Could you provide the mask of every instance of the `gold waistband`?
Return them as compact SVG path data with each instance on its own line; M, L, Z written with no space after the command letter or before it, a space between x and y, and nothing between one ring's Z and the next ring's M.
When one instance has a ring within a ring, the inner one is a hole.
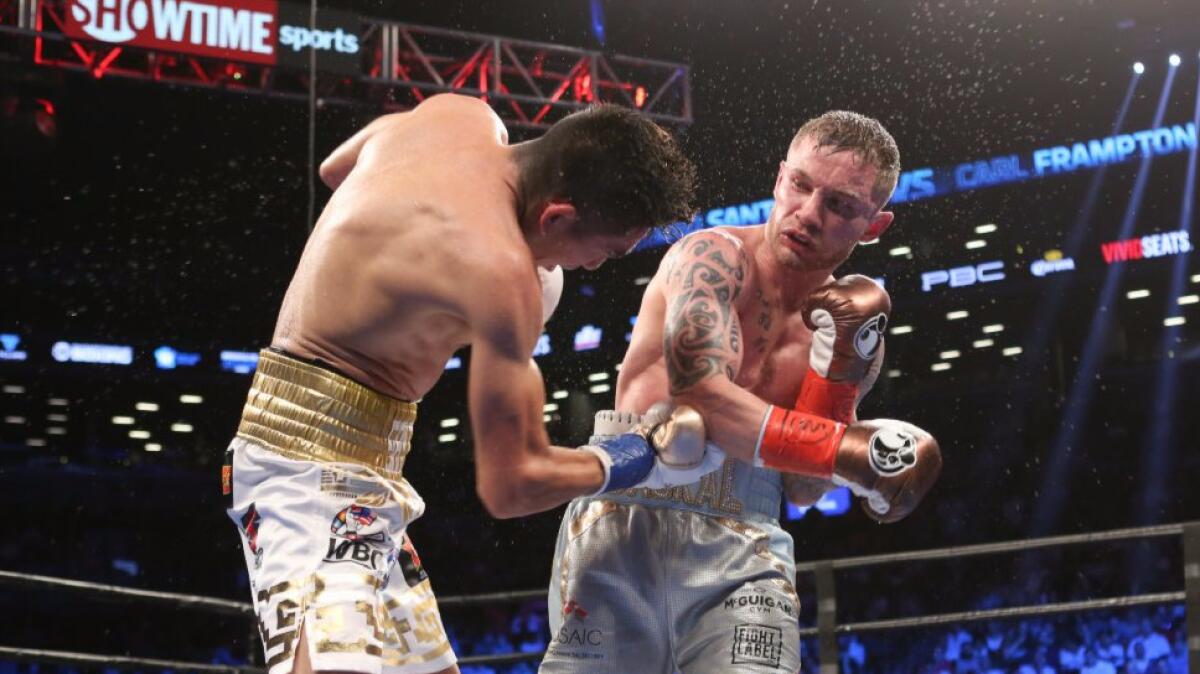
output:
M289 458L325 462L352 463L367 466L389 480L400 481L405 457L411 448L412 428L416 418L417 404L391 398L336 373L270 350L262 350L237 434Z

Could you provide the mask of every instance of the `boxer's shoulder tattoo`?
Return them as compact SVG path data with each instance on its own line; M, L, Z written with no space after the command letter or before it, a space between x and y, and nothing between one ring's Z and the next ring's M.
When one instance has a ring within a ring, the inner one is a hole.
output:
M749 260L741 248L714 235L702 236L685 240L667 263L667 312L664 336L664 349L672 393L682 391L713 375L724 374L731 379L735 378L741 355L742 341L735 304L743 289Z

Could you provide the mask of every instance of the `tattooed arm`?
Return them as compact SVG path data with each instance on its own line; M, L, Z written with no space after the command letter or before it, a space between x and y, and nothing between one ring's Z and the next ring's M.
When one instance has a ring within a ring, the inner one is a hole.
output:
M730 456L746 461L752 460L760 428L769 405L733 382L741 365L743 349L741 328L737 312L737 304L752 267L741 247L727 237L715 232L700 232L684 239L667 255L663 267L666 306L663 347L671 393L676 402L692 405L704 416L707 436Z

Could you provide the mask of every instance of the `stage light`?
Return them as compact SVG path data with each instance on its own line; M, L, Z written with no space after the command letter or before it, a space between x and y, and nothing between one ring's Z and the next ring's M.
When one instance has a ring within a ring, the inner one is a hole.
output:
M1172 327L1184 325L1186 322L1186 318L1181 316L1174 317L1169 317L1164 320L1164 326L1168 327Z
M47 427L46 431L48 435L66 435L66 429L61 427Z
M18 416L5 416L5 423L14 424L24 424L26 420L24 417Z
M994 345L994 341L991 339L981 339L973 341L973 347L978 349L979 348L985 348L990 347Z
M171 425L170 430L174 432L181 433L189 433L193 431L193 426L187 423L182 422L178 422Z
M940 358L944 360L949 360L957 358L961 356L960 351L956 350L948 350L940 353Z
M960 310L947 313L945 318L948 320L958 320L967 318L969 316L969 312L964 310Z
M1181 61L1181 57L1177 54L1171 54L1168 59L1169 63L1172 67L1176 67L1180 65Z
M1002 352L1004 356L1013 356L1021 354L1023 351L1022 347L1018 346L1004 348Z
M149 439L151 435L149 431L141 430L131 430L128 434L129 437L133 439Z
M134 421L133 417L127 416L114 416L111 421L115 425L132 425Z
M552 393L552 398L557 400L566 399L569 395L569 392L564 390L558 390Z
M983 240L973 240L966 242L965 249L972 250L982 248L986 246L987 242Z
M47 402L48 405L53 406L64 407L69 405L68 400L61 398L50 398Z
M47 414L47 420L49 421L62 423L68 421L68 416L61 414L52 414Z
M889 255L895 257L907 255L911 254L911 249L906 246L899 246L889 250Z
M1144 64L1140 62L1136 62L1133 66L1133 70L1135 74L1141 75L1145 72L1145 68Z
M552 420L552 416L549 414L545 414L544 413L543 418L544 423L550 423Z
M888 378L899 378L902 374L901 370L896 369L892 369L887 372Z
M440 428L450 428L457 427L460 422L458 418L448 418L440 420Z
M605 393L611 390L610 386L607 384L600 384L589 387L589 392L594 394L599 393Z
M931 371L937 372L944 371L951 369L952 365L949 363L943 362L939 362L931 365Z
M191 394L184 394L180 396L180 402L184 404L199 404L203 402L203 397L199 395Z
M991 324L983 327L982 332L986 334L992 334L1001 332L1004 330L1004 326L1001 324Z
M559 406L555 403L548 403L543 406L544 412L553 412L558 410Z
M26 440L26 446L37 447L42 447L46 446L46 441L41 438L30 438Z
M1176 302L1180 305L1186 305L1195 304L1200 302L1200 296L1196 295L1186 295L1178 298Z
M146 443L144 447L146 452L161 452L162 448L162 445L158 443Z
M975 232L978 234L986 234L994 232L997 230L997 225L988 223L980 225L975 228Z
M908 334L913 332L913 327L910 325L898 325L891 328L889 332L894 335Z
M1150 291L1146 289L1138 289L1126 292L1126 297L1131 300L1142 299L1150 296Z
M159 406L157 403L147 402L139 402L135 404L135 409L139 411L150 412L155 412L159 410Z
M14 394L20 394L25 393L26 389L22 386L18 385L7 385L3 386L3 393Z
M438 436L438 443L447 443L455 441L457 437L454 433L450 433L448 434L442 434Z
M588 381L594 382L599 381L603 381L608 380L609 376L606 372L598 372L596 373L592 373L588 375Z

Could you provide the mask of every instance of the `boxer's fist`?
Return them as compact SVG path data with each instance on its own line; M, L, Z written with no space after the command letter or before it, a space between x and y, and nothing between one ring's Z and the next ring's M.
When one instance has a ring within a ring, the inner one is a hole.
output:
M891 308L890 298L885 290L870 278L859 275L850 275L814 290L806 300L802 314L805 324L813 331L809 357L809 367L793 408L845 423L854 421L857 404L873 384L879 370L883 353L883 335Z
M584 448L595 452L606 470L606 483L597 493L632 487L659 489L692 483L721 466L725 457L724 453L713 445L706 443L703 420L693 408L658 402L644 415L607 410L596 413L593 434Z
M941 470L942 460L938 443L930 434L911 424L895 420L879 419L855 423L848 427L841 439L834 462L834 482L849 487L852 492L864 499L863 506L868 515L880 522L895 522L912 512L937 479Z
M865 378L883 341L883 335L891 309L890 297L884 288L870 278L862 275L848 275L813 291L805 301L803 316L806 325L813 333L809 362L809 368L830 381L858 383Z
M703 460L706 449L706 437L703 419L696 410L688 406L676 406L668 402L659 402L654 405L643 415L637 431L648 437L658 456L660 462L671 468L690 469L699 465Z

